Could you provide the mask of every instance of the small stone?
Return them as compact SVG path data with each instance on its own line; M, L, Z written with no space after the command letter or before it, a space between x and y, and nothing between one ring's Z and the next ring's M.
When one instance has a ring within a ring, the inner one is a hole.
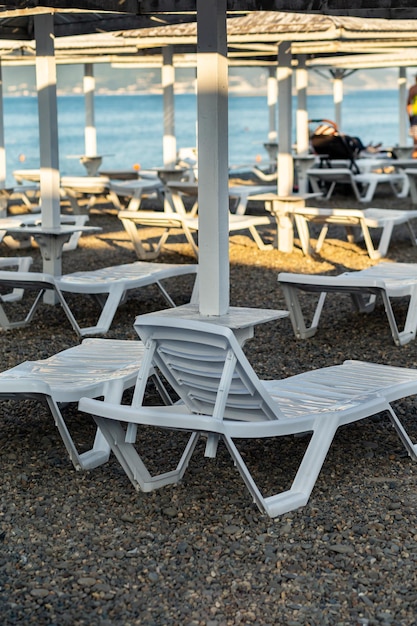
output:
M167 516L172 518L177 516L178 514L178 512L176 508L174 507L168 507L163 510L163 514Z
M342 554L349 554L354 553L354 549L352 546L343 544L335 544L328 546L328 549L335 552Z
M37 598L43 598L49 595L49 591L47 589L43 588L34 588L36 589L32 589L30 592L31 595Z
M90 587L96 584L96 579L91 577L82 577L77 580L77 582L80 586L85 587Z

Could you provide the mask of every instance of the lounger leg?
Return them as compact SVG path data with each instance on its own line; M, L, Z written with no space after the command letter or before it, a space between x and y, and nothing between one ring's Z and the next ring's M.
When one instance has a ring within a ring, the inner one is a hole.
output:
M359 201L363 203L366 203L371 201L375 193L377 185L377 181L373 180L372 181L368 183L363 183L368 185L367 186L366 193L362 196L360 196Z
M417 445L412 442L406 431L402 425L396 414L390 406L388 412L390 420L394 427L398 435L406 449L409 455L413 460L417 460Z
M149 472L133 445L134 444L125 442L125 431L122 427L119 422L97 416L93 416L99 428L104 435L113 452L136 490L145 492L149 492L169 484L178 483L182 478L188 466L188 464L199 438L199 433L192 433L175 470L170 471L153 476Z
M397 346L403 345L400 336L401 333L399 332L390 300L385 290L381 290L381 294L383 301L385 310L388 320L391 331L394 341ZM406 338L407 337L403 337L404 343L407 343ZM410 336L409 340L411 340L413 337Z
M394 222L390 222L383 227L379 243L377 252L380 256L376 258L384 257L387 254L394 226Z
M320 420L320 428L314 431L311 438L290 490L267 497L263 496L252 477L244 461L231 438L226 436L224 438L227 447L255 503L260 510L272 518L304 506L308 501L337 429L334 424L334 419L323 416Z
M336 182L334 181L332 182L331 183L329 189L325 197L326 200L330 199L332 195L336 185Z
M416 182L413 175L409 177L407 177L409 181L410 191L411 203L413 204L417 204L417 187Z
M272 244L265 244L257 230L255 226L252 225L248 227L253 239L257 245L260 250L270 250L273 248ZM290 229L285 228L285 235L288 239L288 235L292 234L292 224ZM290 248L292 252L292 241L287 243Z
M71 191L73 190L66 189L65 192L66 198L69 200L71 207L72 210L75 215L83 215L88 214L88 206L87 209L81 208L79 202L78 204L77 196L76 192Z
M197 259L198 257L198 247L193 236L193 235L190 230L186 224L183 224L183 232L188 242L191 246L196 257Z
M406 221L408 222L406 223L410 236L411 242L413 246L417 246L417 239L416 234L410 221Z
M47 396L47 401L56 425L73 464L76 470L88 470L99 466L107 462L109 458L111 449L109 444L102 432L97 428L92 449L80 454L77 450L58 405L51 396ZM120 403L123 392L123 382L120 380L113 380L108 384L104 397L106 401Z
M322 194L323 190L319 186L317 178L315 176L307 174L309 182L311 185L313 193L320 194Z
M316 334L321 314L327 294L323 292L320 294L311 325L307 328L299 299L299 288L282 283L281 287L283 291L294 333L297 338L304 339L308 338Z
M109 447L106 441L104 441L101 435L96 439L93 449L83 454L78 452L65 422L59 407L52 397L47 396L46 399L58 430L69 455L70 459L76 470L85 470L92 469L102 464L108 460L109 456Z
M357 293L351 292L350 294L353 305L356 310L361 313L369 313L373 311L375 307L376 301L376 295L371 293L367 296L362 293Z
M365 220L361 220L360 223L364 239L368 253L369 257L374 260L379 259L381 256L380 250L375 250L373 242L369 232L369 230Z
M24 319L14 321L10 321L8 317L2 304L2 299L0 296L0 326L5 329L9 329L26 326L30 323L33 317L39 303L46 289L40 289L28 313Z
M123 225L131 240L138 258L141 260L152 260L158 257L162 246L169 234L169 229L165 229L163 236L159 242L157 247L155 249L151 244L149 250L146 250L143 244L139 234L137 225L133 221L129 219L121 219ZM165 240L163 238L165 234Z
M199 279L198 272L196 275L194 284L190 300L191 305L192 304L198 304L199 302Z
M345 226L347 240L349 243L353 243L357 242L360 237L360 235L355 231L358 229L356 229L350 225L346 225L346 228Z
M166 213L167 212L173 212L183 216L187 216L187 212L185 206L180 193L172 191L168 186L165 190L165 199L167 204L164 203ZM192 208L194 209L195 204Z
M406 198L408 195L410 188L408 178L406 174L404 174L404 178L402 180L402 184L397 183L392 181L390 181L390 185L394 193L397 198Z
M394 342L398 346L406 345L408 343L416 337L417 323L417 291L414 287L409 301L407 314L405 324L403 330L399 331L398 327L392 307L390 299L385 290L381 291L382 298L384 303L385 310L389 323Z
M300 241L303 254L307 256L312 254L313 250L312 249L310 241L310 235L308 223L304 216L296 214L294 214L294 219L296 227Z
M327 235L329 226L325 224L322 228L319 235L315 249L316 252L320 252L321 249Z
M80 336L85 337L90 335L105 334L109 329L113 320L119 305L123 297L124 291L123 287L118 285L111 286L103 307L101 298L99 301L102 306L102 310L96 325L82 328L77 324L78 332Z

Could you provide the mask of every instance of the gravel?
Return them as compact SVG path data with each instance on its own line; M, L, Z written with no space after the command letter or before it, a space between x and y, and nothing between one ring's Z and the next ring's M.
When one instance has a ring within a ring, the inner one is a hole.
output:
M215 459L206 459L199 444L181 484L146 494L136 492L113 456L107 464L90 472L74 472L46 406L30 400L18 403L3 401L2 412L0 471L2 475L0 511L0 615L2 624L94 626L173 625L199 626L270 625L300 626L393 624L400 626L416 624L417 498L416 465L405 454L384 415L339 429L307 506L272 520L258 512L223 446ZM353 312L348 297L329 296L317 335L306 341L295 340L289 318L259 326L245 350L260 378L278 378L352 358L417 368L416 343L395 347L381 302L371 316ZM231 248L231 304L283 309L286 305L276 280L279 271L340 273L373 265L363 246L349 243L332 230L320 254L306 259L298 248L290 255L274 251L261 252L247 236L233 236ZM30 327L0 333L4 370L26 359L44 358L77 342L61 310L43 304ZM63 272L136 260L132 248L113 211L92 210L90 224L103 227L100 235L82 237L77 250L63 254ZM287 488L307 442L303 437L284 437L278 441L244 442L241 448L266 490ZM119 310L107 337L135 339L132 323L137 314L166 307L156 288L150 287L132 296ZM144 429L139 444L151 466L157 467L179 454L185 435ZM77 446L86 450L95 431L88 416L78 414L76 405L65 408ZM417 262L405 228L395 230L388 260ZM164 262L194 262L189 246L179 241L168 245L159 259ZM395 407L412 435L416 436L414 398L398 402ZM186 303L191 291L190 276L170 281L170 292L177 303ZM411 208L409 200L396 200L379 190L372 205L390 208ZM92 323L98 313L94 302L74 302L77 312ZM331 205L359 207L353 199L339 195L332 198ZM35 260L34 269L41 269L39 250L32 250ZM28 252L3 249L1 253L13 255ZM155 392L150 386L148 402L156 401Z

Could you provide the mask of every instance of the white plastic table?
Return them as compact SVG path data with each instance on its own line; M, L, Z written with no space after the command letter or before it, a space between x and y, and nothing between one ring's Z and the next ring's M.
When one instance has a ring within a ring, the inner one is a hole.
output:
M128 205L125 209L131 211L138 211L140 208L141 202L145 194L159 193L163 190L163 185L159 179L152 180L148 179L135 179L137 180L114 181L110 181L110 190L113 195L113 203L116 204L116 197L119 204L120 211L124 208L120 204L118 197L121 196L130 198Z
M188 320L201 321L228 327L233 331L237 339L241 345L254 336L254 327L259 324L268 322L288 317L290 313L286 310L263 309L244 307L230 307L227 314L216 316L210 316L202 315L197 304L187 304L178 307L156 311L153 315L165 317L175 317Z
M92 233L101 231L101 228L97 227L73 224L71 225L62 225L57 228L47 227L39 225L24 225L15 227L7 228L8 234L27 234L32 236L39 246L41 253L43 259L48 261L52 259L61 259L63 246L71 237L75 232Z
M253 200L263 201L267 210L275 217L277 225L277 233L274 245L280 252L290 253L293 251L294 241L294 223L293 210L299 208L304 208L306 200L316 197L320 197L321 194L312 193L310 194L295 194L287 196L280 196L275 193L267 193L256 196L252 196Z

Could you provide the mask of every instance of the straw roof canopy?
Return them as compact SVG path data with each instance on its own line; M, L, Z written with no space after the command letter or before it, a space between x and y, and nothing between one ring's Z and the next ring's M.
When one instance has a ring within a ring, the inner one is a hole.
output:
M255 11L244 16L229 18L227 24L229 60L236 59L249 63L249 58L265 64L276 63L277 47L282 41L292 41L292 54L305 54L312 56L345 53L372 52L416 47L417 22L413 20L365 19L357 17L314 15L268 11ZM138 50L157 50L166 45L172 45L177 52L195 51L197 39L197 23L178 23L168 26L126 31L118 34L133 45L135 40Z
M417 29L415 20L364 19L352 16L339 16L271 11L253 11L243 16L230 15L227 26L228 34L228 59L230 65L276 65L277 51L280 41L291 41L293 54L308 54L309 63L314 64L314 58L320 66L319 56L324 55L328 64L341 53L346 60L348 55L360 53L390 52L399 51L392 59L410 59L414 65L414 54L405 54L405 49L415 50L416 44L415 36ZM73 12L77 9L60 9L54 8L56 38L55 49L57 62L85 62L86 57L92 62L134 62L146 66L158 66L161 62L161 49L169 44L174 47L176 66L186 66L195 64L197 29L194 13L190 12L180 16L168 14L132 16L121 13ZM36 55L32 29L22 36L20 31L25 20L33 19L33 15L17 15L23 9L2 11L0 6L0 34L3 62L26 63ZM9 33L11 28L16 39L20 34L21 47L13 46L13 41L5 41L5 33ZM60 36L64 33L71 32L75 29L95 32L81 37L72 35ZM43 6L32 8L33 14L51 12L51 8ZM127 22L129 26L128 30L123 29L114 33L105 32ZM359 59L349 67L367 66L363 59ZM184 18L193 21L172 23L173 20ZM127 9L133 5L121 2L120 6ZM26 35L32 39L23 45Z
M413 37L415 44L416 30L416 22L412 20L364 19L357 17L314 15L270 11L255 11L240 17L228 20L227 31L230 39L256 36L259 41L266 41L320 39L324 36L328 39L369 39L370 37L402 39L404 37ZM177 23L162 29L157 26L139 31L131 29L125 36L140 36L145 39L152 38L159 39L164 32L173 40L180 39L195 38L197 34L195 23Z
M244 16L228 21L228 44L241 44L256 39L258 44L273 45L286 39L295 42L309 42L309 48L293 48L294 53L321 53L358 51L354 42L362 41L364 51L369 40L391 40L393 45L414 46L416 29L413 19L417 19L417 3L412 0L227 0L227 8L230 16ZM149 48L164 45L157 39L170 37L173 44L192 44L196 39L196 25L187 23L196 20L196 0L10 0L0 4L0 40L30 41L34 39L34 16L53 12L54 20L54 35L58 37L120 31L131 31L137 29L136 35L142 39L141 48ZM264 48L265 58L275 53L275 49ZM160 26L168 26L162 36ZM328 41L338 42L330 47ZM357 18L373 18L365 20Z
M197 0L10 0L0 4L0 38L12 40L33 40L33 15L54 12L54 30L56 36L63 36L149 27L156 16L160 23L181 23L195 18ZM329 28L329 23L323 16L343 16L352 17L352 30L358 32L354 18L382 18L390 20L402 20L417 19L417 8L415 0L227 0L227 10L232 14L244 14L248 12L280 12L318 14L319 19L314 26L315 32L319 32L321 28L325 31ZM298 16L294 21L292 28L293 34L311 32L311 27ZM276 28L272 16L265 20L263 30L267 35L269 27ZM248 34L253 34L251 29L256 28L256 18L253 22L250 15L247 21ZM350 29L349 24L345 23L343 27L347 33ZM371 27L376 34L380 27L376 25ZM287 33L291 27L287 20ZM334 28L339 28L334 21ZM368 27L362 26L364 32Z
M6 3L0 3L0 39L25 41L34 39L34 16L53 13L54 17L54 33L56 37L116 31L134 28L151 27L155 22L151 14L141 14L138 10L138 2L125 0L85 1L81 0L53 2L34 0L10 0ZM178 20L178 16L166 15L158 18L158 24L168 24ZM181 15L181 21L187 21L195 19L195 14Z
M340 15L370 18L403 19L417 19L417 8L415 0L227 0L227 9L232 12L265 11L279 11L301 13L313 13L327 15ZM177 13L192 12L196 10L196 0L75 0L58 1L50 0L18 0L9 2L8 5L24 7L43 6L72 8L76 6L85 10L127 12L138 15L161 13Z

